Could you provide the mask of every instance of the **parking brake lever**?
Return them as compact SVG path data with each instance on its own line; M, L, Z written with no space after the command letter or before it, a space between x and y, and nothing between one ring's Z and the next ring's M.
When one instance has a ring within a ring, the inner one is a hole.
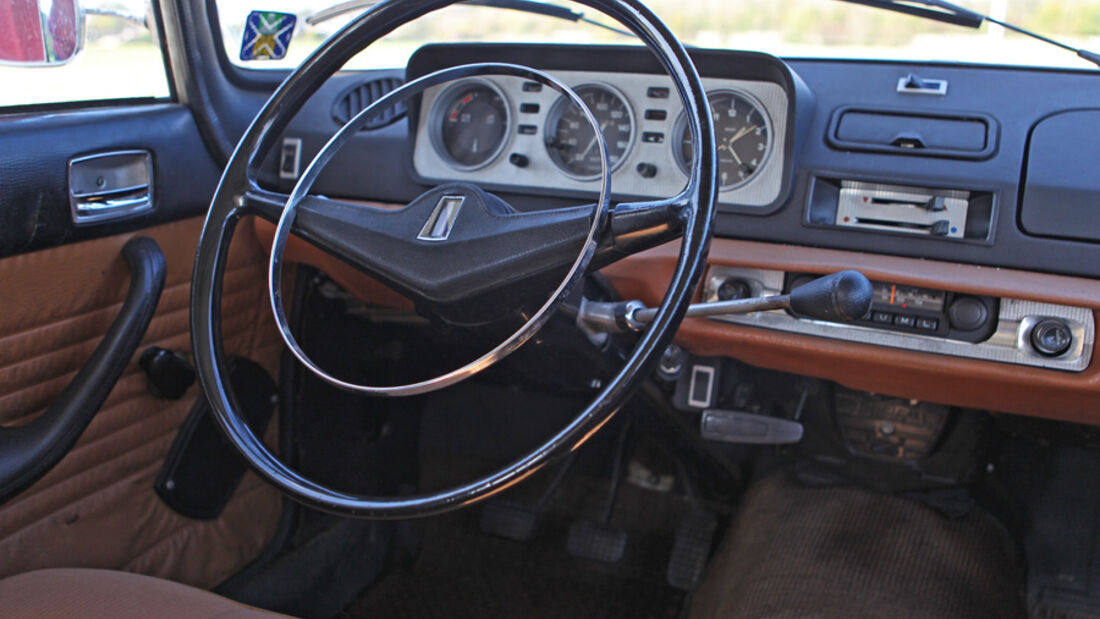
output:
M873 297L872 285L864 275L856 271L848 270L827 275L794 289L788 294L691 304L686 313L686 317L700 317L749 313L777 309L788 309L802 317L833 322L850 322L863 317L870 310ZM583 300L577 320L583 328L600 332L622 332L641 329L655 317L657 309L647 307L639 301L617 302L595 302Z

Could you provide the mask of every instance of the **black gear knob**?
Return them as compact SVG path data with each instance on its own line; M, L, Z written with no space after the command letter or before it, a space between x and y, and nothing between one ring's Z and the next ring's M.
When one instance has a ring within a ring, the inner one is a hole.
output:
M793 289L790 293L790 309L799 316L833 322L848 322L860 319L870 310L873 298L873 288L867 277L856 271L848 270L831 274L817 279Z

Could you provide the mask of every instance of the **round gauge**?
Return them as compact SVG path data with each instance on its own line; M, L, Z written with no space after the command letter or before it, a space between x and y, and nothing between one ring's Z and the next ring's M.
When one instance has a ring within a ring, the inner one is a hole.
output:
M578 179L587 180L599 178L602 168L595 132L581 110L562 96L552 109L548 117L546 147L550 157L564 172ZM624 97L605 85L585 85L575 88L575 92L591 110L599 125L607 145L609 159L612 169L616 168L625 158L633 142L634 126L633 114Z
M502 93L489 83L478 80L459 83L451 88L438 98L432 115L433 141L437 150L457 168L467 170L479 168L493 161L500 153L505 145L510 123L508 104Z
M719 167L719 186L721 190L728 190L750 181L764 165L771 150L770 122L761 105L745 94L727 90L708 92L708 99L715 128L715 135ZM675 145L676 157L686 173L689 169L692 157L692 138L685 119L681 118L679 131L680 141Z

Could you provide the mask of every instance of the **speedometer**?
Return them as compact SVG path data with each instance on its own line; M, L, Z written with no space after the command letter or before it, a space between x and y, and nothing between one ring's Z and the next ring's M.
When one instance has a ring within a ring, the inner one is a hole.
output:
M715 135L719 167L719 185L721 190L728 190L750 181L765 164L771 149L771 136L769 119L761 105L747 95L729 90L709 91L708 97L715 129ZM689 171L692 155L692 138L685 122L681 118L680 139L676 146L677 158L685 172Z
M470 80L455 85L438 98L431 116L433 142L436 148L454 167L465 170L477 169L495 160L505 145L510 119L507 101L499 90L489 83L478 80Z
M595 132L581 110L562 97L551 110L545 132L547 137L546 146L549 156L564 172L578 179L587 180L598 178L603 170ZM616 168L625 158L632 145L634 132L634 118L630 107L623 96L607 86L591 84L578 87L574 90L593 113L606 141L611 168Z

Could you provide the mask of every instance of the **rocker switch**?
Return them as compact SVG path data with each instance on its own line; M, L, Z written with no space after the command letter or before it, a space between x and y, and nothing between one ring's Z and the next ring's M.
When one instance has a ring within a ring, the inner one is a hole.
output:
M301 138L284 138L280 151L279 178L284 179L295 180L299 177L302 142Z

